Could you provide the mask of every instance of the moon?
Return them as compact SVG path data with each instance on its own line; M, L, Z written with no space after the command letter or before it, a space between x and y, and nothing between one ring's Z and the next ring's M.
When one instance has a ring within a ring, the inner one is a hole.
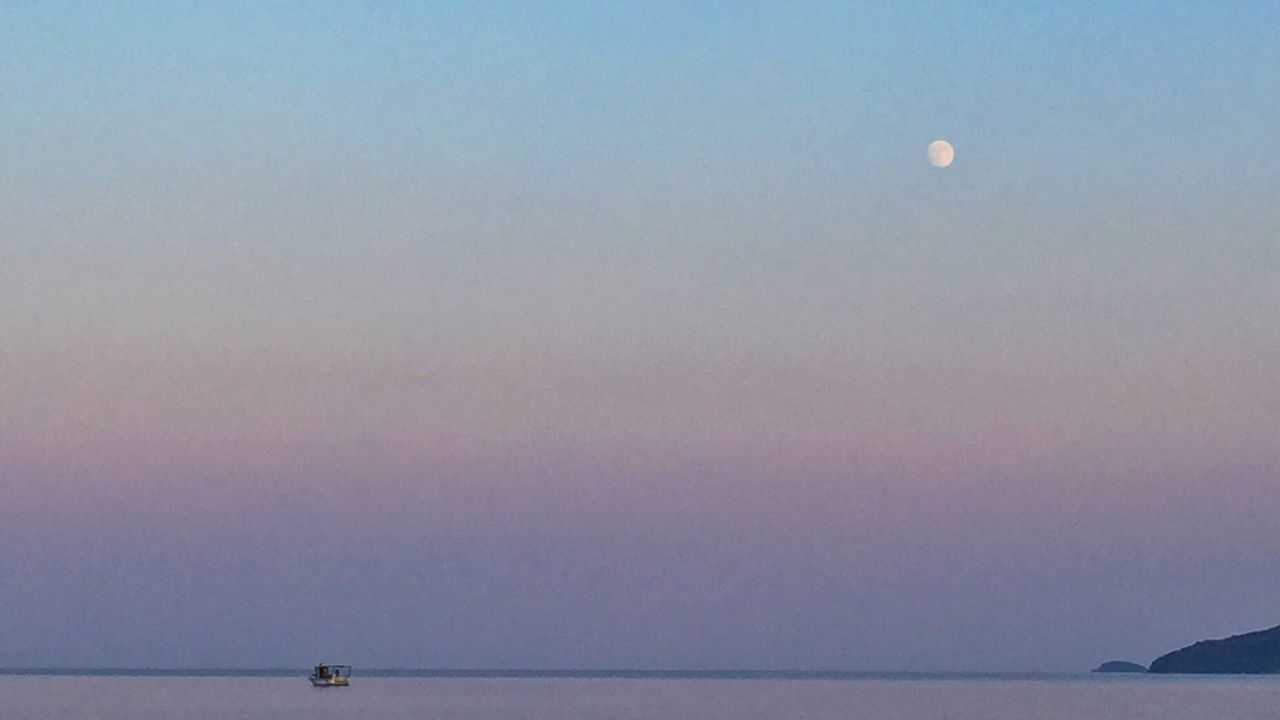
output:
M948 141L939 139L929 144L928 149L928 158L931 165L938 168L946 168L954 161L954 149Z

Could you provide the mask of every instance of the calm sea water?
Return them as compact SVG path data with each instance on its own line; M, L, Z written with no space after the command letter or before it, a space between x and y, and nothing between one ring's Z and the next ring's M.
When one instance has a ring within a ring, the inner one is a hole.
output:
M408 719L459 720L504 719L545 720L793 719L920 720L1088 720L1099 719L1222 720L1280 718L1280 678L1174 678L1092 677L1041 679L958 678L946 679L764 680L594 679L532 678L482 679L438 678L356 678L348 689L314 689L301 677L235 677L231 678L2 676L0 680L0 718L7 720L297 719L390 720Z

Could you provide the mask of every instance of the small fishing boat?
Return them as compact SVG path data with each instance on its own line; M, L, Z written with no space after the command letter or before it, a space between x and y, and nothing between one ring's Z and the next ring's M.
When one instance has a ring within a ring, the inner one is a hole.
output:
M351 665L322 664L315 665L313 672L308 678L314 687L348 687L351 673Z

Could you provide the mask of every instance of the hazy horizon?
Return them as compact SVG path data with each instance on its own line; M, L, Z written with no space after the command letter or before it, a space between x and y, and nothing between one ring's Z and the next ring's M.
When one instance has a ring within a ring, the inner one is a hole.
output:
M205 6L0 6L0 666L293 667L332 657L364 667L617 668L1076 671L1116 658L1144 662L1191 642L1280 624L1274 579L1280 575L1280 211L1279 7L1265 2L874 3L608 5L585 3L266 7L234 2ZM951 167L931 168L925 150L937 138L955 145Z

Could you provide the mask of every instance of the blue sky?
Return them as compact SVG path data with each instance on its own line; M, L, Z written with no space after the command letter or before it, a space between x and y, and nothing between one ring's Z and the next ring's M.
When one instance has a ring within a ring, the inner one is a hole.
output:
M304 665L320 654L368 665L1046 670L1082 668L1114 656L1145 660L1184 641L1276 623L1269 600L1280 536L1262 509L1280 502L1274 427L1280 418L1277 151L1280 10L1267 3L552 4L7 6L0 11L0 493L2 665ZM344 597L357 624L322 633L297 610L321 596ZM957 147L952 167L931 169L924 148L938 137Z

